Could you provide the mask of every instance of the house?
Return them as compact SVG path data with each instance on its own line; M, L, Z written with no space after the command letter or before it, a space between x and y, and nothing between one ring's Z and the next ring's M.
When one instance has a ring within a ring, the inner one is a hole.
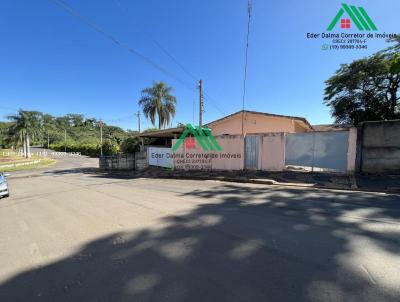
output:
M313 129L309 122L304 118L300 117L281 115L267 113L254 111L242 110L204 125L211 129L214 136L223 135L242 135L272 133L282 132L285 133L293 133L313 131ZM243 130L242 127L242 120L243 122Z
M243 135L274 133L296 133L313 131L313 128L305 118L299 117L244 110L229 115L209 123L203 126L210 128L214 136L227 135L242 135L242 119L243 121ZM152 141L151 145L166 146L171 147L172 140L179 138L185 129L184 127L177 127L147 132L142 132L139 136L143 138L151 138Z

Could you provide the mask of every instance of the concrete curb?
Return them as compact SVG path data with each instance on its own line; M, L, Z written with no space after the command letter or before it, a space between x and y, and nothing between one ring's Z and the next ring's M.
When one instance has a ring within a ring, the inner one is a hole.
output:
M307 188L334 190L342 191L361 192L377 193L396 194L400 194L400 188L388 188L380 190L379 189L361 188L354 184L356 178L349 188L334 186L325 186L314 183L301 183L279 182L272 179L260 179L240 177L211 176L211 177L190 175L161 175L157 176L135 175L131 173L121 173L121 171L112 171L98 170L96 171L92 171L93 174L109 176L120 176L128 179L133 177L137 177L151 179L149 178L172 179L195 180L210 180L237 183L244 183L259 184L277 186ZM17 176L10 176L9 179L17 179L47 176L51 176L38 173L37 174L33 174Z
M170 179L168 178L176 179L199 180L210 180L230 182L241 183L263 184L266 185L279 186L294 187L309 188L344 191L359 192L379 193L396 194L400 194L400 189L393 188L382 190L354 187L347 188L334 186L322 186L317 184L301 183L294 183L278 182L274 180L266 179L247 179L243 178L219 177L211 177L189 176L177 176L169 177L165 176L161 176L157 178ZM148 178L147 176L142 178Z

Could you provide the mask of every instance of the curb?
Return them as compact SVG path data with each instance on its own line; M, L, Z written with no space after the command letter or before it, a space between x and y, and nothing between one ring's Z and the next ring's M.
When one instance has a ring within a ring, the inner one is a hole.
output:
M93 171L93 174L125 177L128 178L137 177L151 179L149 178L170 179L197 180L208 180L229 182L236 183L242 183L259 184L277 186L307 188L331 190L358 192L380 193L393 194L400 194L400 188L387 188L382 190L366 188L360 188L352 182L351 187L323 186L318 184L306 183L300 183L280 182L270 179L258 179L241 177L237 178L233 177L217 176L208 177L204 176L176 175L160 175L156 176L140 175L134 175L130 173L123 173L116 171L115 172L102 170ZM17 179L47 176L39 173L35 174L8 177L8 179Z
M275 186L295 187L331 190L345 191L358 192L381 193L390 194L400 194L400 189L394 188L389 188L381 190L375 189L363 188L351 186L351 187L324 186L316 184L306 183L298 183L280 182L270 179L257 179L239 178L220 176L209 177L203 176L164 175L155 176L139 175L134 175L127 173L118 173L112 172L107 175L125 176L126 177L133 176L137 177L151 179L149 178L170 179L197 180L209 180L230 182L237 183L242 183L261 184Z

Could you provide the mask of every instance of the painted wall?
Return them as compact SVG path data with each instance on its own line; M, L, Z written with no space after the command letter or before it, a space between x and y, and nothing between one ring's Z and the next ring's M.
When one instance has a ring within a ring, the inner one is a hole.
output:
M147 152L148 164L152 166L157 166L169 168L172 166L172 158L171 154L172 154L171 148L157 147L150 147L152 146L148 147Z
M306 132L307 130L294 120L287 118L268 116L260 114L248 113L244 113L244 134L251 134L285 132L291 133L298 132ZM242 114L237 115L229 118L216 123L210 127L214 136L219 135L227 134L234 135L241 135L242 131Z
M243 162L244 150L243 139L240 135L230 136L217 136L215 137L222 149L222 151L203 151L200 145L196 141L196 148L187 148L184 142L174 154L173 164L175 169L194 170L202 169L207 170L243 170ZM175 144L178 139L174 139L171 143Z
M282 171L285 167L285 138L284 133L272 133L262 136L261 152L260 151L261 157L261 169L268 171Z
M187 148L184 142L174 154L173 163L174 169L195 170L243 170L245 161L244 154L244 138L240 135L224 135L215 137L219 144L222 148L222 152L212 151L203 151L200 145L196 142L196 148ZM281 171L285 169L285 157L286 137L284 133L269 133L267 134L259 135L260 139L258 165L257 169L268 171ZM343 171L352 172L355 167L356 149L357 133L355 128L352 128L346 136L346 149L342 151L344 164ZM332 152L326 152L323 146L315 145L317 154L322 153L331 160L335 161L338 155L335 150L335 137L341 134L336 131L331 133L319 132L313 134L325 137L332 137L331 144ZM311 134L298 134L309 136ZM177 140L175 138L173 145Z

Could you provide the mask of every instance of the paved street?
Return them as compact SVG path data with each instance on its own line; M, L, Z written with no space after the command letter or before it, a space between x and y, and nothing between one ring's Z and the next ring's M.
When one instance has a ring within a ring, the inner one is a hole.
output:
M207 181L109 178L60 164L36 177L9 179L12 197L0 200L0 301L338 301L400 301L400 197L395 195L295 188ZM90 160L85 159L78 166L90 167Z

